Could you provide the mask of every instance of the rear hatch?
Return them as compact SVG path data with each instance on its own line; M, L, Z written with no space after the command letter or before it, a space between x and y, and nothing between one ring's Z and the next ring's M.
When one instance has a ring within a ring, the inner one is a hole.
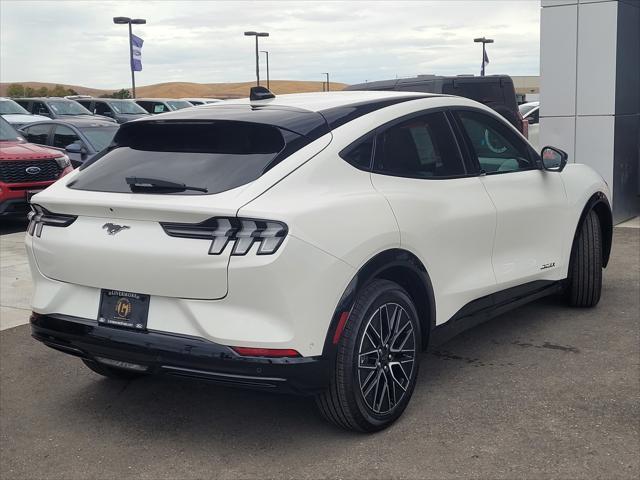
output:
M245 117L258 121L248 122L237 113L216 112L218 119L190 118L189 114L177 112L148 120L123 124L110 150L45 191L35 196L32 202L54 215L71 216L74 220L64 228L45 224L32 240L35 258L42 273L48 277L68 283L143 294L196 299L218 299L227 294L227 269L232 245L227 245L221 253L211 254L212 240L207 238L186 238L180 235L170 235L162 224L182 224L188 233L199 230L198 223L221 217L234 218L241 207L271 186L291 170L325 148L331 139L324 120L318 113L306 112L308 126L297 123L298 131L289 130L286 115L277 122L259 123L261 117L244 108ZM312 132L308 127L319 122L326 126Z

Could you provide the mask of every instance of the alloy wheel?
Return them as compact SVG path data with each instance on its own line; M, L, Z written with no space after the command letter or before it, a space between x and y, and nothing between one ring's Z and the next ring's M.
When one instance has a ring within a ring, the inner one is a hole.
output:
M376 414L383 415L392 411L404 398L411 380L416 358L416 335L408 313L402 306L396 303L385 303L375 310L368 320L361 338L358 353L358 375L361 396L368 407Z

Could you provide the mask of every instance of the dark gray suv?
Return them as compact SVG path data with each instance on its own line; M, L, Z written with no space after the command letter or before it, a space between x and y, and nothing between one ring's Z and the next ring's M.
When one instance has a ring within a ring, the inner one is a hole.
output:
M114 119L119 124L125 123L131 120L151 115L147 111L140 106L135 101L128 99L114 99L92 98L84 98L75 100L91 112L97 115L100 115Z
M93 118L116 123L114 119L100 115L95 115L76 101L64 98L56 97L36 97L32 98L18 98L14 100L29 112L36 115L42 115L54 119L85 118L95 117Z

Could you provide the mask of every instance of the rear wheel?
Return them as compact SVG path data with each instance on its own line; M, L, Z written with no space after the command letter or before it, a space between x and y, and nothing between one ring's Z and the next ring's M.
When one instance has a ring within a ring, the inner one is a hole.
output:
M573 248L569 270L569 280L566 292L569 304L576 307L593 307L598 303L601 295L602 281L602 248L600 223L597 215L592 209L586 216L582 224L575 244Z
M83 362L89 369L98 374L111 379L126 380L130 380L142 377L146 375L145 373L137 372L130 370L115 368L92 361L83 359Z
M335 424L346 429L370 432L380 430L392 424L404 411L412 395L418 371L421 334L416 310L409 295L398 284L385 280L375 280L358 295L338 345L336 363L330 386L326 391L316 397L317 404L324 417Z

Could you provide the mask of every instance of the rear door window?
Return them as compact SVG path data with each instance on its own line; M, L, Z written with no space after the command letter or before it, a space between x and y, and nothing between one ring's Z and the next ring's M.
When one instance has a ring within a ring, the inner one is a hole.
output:
M113 113L109 106L104 102L96 102L95 107L94 113L100 115L111 114Z
M55 127L53 138L53 146L59 148L64 148L71 144L81 140L79 137L71 128L63 125L59 125Z
M375 164L375 172L391 175L414 178L432 178L453 177L465 175L466 171L458 148L445 115L441 112L435 112L413 118L391 127L379 134L376 141Z
M25 133L26 140L31 143L46 145L48 144L48 139L51 128L51 124L40 124L38 125L29 126L22 129Z
M170 110L168 106L162 103L153 103L152 112L158 114L156 113L160 113L169 112Z
M49 115L51 114L49 108L42 102L34 102L33 105L32 109L32 113L40 115Z
M168 193L182 195L214 194L240 186L259 178L272 162L280 160L279 153L285 151L289 155L306 144L302 136L270 125L231 121L183 121L179 122L146 122L134 124L126 124L119 131L114 140L116 147L102 156L94 163L86 164L70 188L106 192L133 193L126 179L130 177L159 179L203 189L207 192L190 190L174 191L147 191L151 193Z

